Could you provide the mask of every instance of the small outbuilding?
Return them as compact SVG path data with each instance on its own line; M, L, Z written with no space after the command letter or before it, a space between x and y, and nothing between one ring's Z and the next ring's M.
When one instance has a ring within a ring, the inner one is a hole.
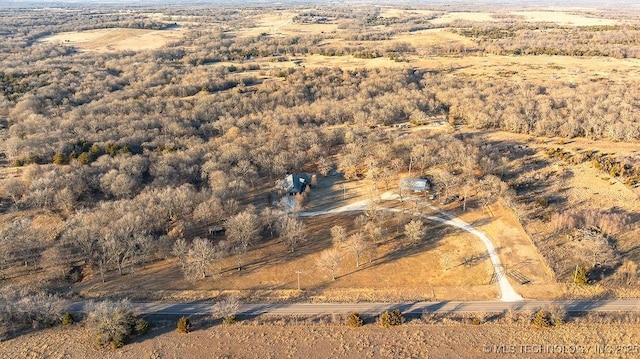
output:
M425 192L430 190L430 184L429 180L420 178L401 178L399 186L401 190L406 191L421 192Z

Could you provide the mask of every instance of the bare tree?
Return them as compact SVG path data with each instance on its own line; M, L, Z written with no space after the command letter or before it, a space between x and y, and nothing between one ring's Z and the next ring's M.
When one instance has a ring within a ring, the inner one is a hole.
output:
M210 198L198 204L195 208L193 212L193 219L199 223L214 224L221 222L224 218L224 208L221 200L217 197L212 195Z
M631 285L636 279L638 267L636 263L630 260L625 260L620 267L617 272L618 276L623 283L627 285Z
M463 206L463 211L466 211L467 205L467 201L471 191L473 188L475 180L473 177L470 177L465 179L462 185Z
M368 223L364 225L365 226L361 228L361 232L366 235L371 242L375 244L377 244L383 239L383 235L382 228L374 223L372 222L368 222Z
M444 190L444 194L445 198L449 196L449 192L451 188L457 184L458 178L451 174L449 171L445 170L438 172L435 176L437 182L435 183L439 186Z
M181 264L182 270L185 271L187 264L187 258L189 251L189 245L184 238L178 238L174 243L172 247L172 254L178 259Z
M4 248L5 252L5 259L13 261L18 261L24 264L24 268L28 268L35 265L39 257L39 250L41 245L38 239L38 234L31 225L32 221L28 218L24 218L19 220L14 221L0 231L0 242ZM4 263L3 267L9 263Z
M405 234L407 241L411 244L416 244L422 240L426 233L426 229L422 221L418 220L413 220L405 225Z
M26 184L20 179L16 178L12 178L7 180L3 184L3 191L5 195L9 197L13 201L14 205L16 205L21 202L27 188Z
M263 228L269 231L271 238L275 237L274 236L274 232L277 226L278 220L281 214L277 209L270 207L265 207L260 213L260 218Z
M229 323L233 322L237 313L238 313L240 304L238 297L234 295L232 295L214 304L212 308L212 315L214 319L222 319Z
M72 213L76 205L76 196L67 186L55 192L54 197L54 202L57 208L58 208L69 216Z
M209 240L197 237L193 241L193 243L187 255L187 264L185 274L188 278L206 278L210 266L216 259L216 248Z
M233 167L232 172L238 177L246 180L248 179L251 184L252 189L254 186L254 178L258 176L257 168L249 160L243 159L238 162L237 166Z
M279 234L281 238L287 246L289 246L292 253L294 252L297 245L302 242L306 239L305 230L305 225L301 221L294 217L290 216L284 216L280 218L278 224L278 228Z
M481 183L479 197L480 202L483 206L487 206L497 199L500 194L501 194L503 189L502 182L498 177L492 175L488 175L482 178Z
M346 248L352 253L355 259L356 263L356 268L359 268L361 255L364 253L371 244L365 240L364 236L361 232L357 232L349 237L345 244Z
M69 303L68 301L59 297L58 295L40 292L34 294L28 295L21 298L15 303L15 308L18 315L23 320L30 322L33 326L50 325L59 319L64 311L68 309Z
M336 245L341 245L346 241L347 237L347 232L345 228L339 225L335 225L330 229L331 235L332 240L335 246Z
M106 301L95 303L89 303L87 310L87 314L86 321L89 327L93 329L97 335L98 343L103 346L111 345L117 348L125 344L127 339L131 337L135 330L136 319L133 308L128 300L114 301Z
M354 221L354 223L357 229L359 230L363 230L363 229L367 223L369 223L370 220L368 216L364 214L360 214Z
M368 217L371 221L377 222L381 220L383 216L384 212L380 209L380 205L379 200L376 196L371 196L368 203L365 212L364 210L364 215Z
M237 269L240 270L242 266L244 258L250 246L258 234L260 223L253 207L250 207L245 210L230 218L229 219L226 224L226 231L227 237L232 246L232 251L236 257L237 265Z
M328 272L331 276L332 280L336 280L337 276L337 272L339 268L342 261L342 257L339 251L335 249L329 249L322 252L316 262L317 267L322 270Z
M393 172L387 167L383 167L380 171L379 175L379 179L383 182L385 186L386 191L389 187L390 182L393 177Z
M334 167L334 165L331 160L324 156L318 159L317 164L317 171L324 177L326 177Z

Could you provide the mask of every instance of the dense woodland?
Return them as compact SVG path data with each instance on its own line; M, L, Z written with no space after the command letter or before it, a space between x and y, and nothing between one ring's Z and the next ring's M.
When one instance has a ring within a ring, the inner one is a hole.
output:
M485 178L489 201L501 196L511 203L532 203L518 198L517 188L508 184L508 156L454 133L436 135L394 137L380 128L397 123L421 124L437 119L453 126L466 125L480 129L499 129L536 136L582 137L634 142L640 141L640 80L565 82L561 79L542 82L461 77L442 69L402 69L276 68L260 64L258 60L282 61L308 54L373 57L439 54L445 56L494 54L640 57L638 28L631 26L595 28L565 28L548 24L524 24L513 18L488 26L472 23L458 23L453 30L476 41L473 47L416 48L405 43L377 46L375 40L391 38L395 33L434 27L427 16L400 20L381 18L375 8L348 9L339 6L301 14L294 20L301 23L343 22L340 28L352 30L354 40L365 44L330 47L321 44L330 34L301 35L292 37L236 37L230 31L261 9L149 9L166 13L162 20L151 20L145 13L89 10L52 12L45 17L33 10L0 10L0 120L4 166L19 171L19 176L3 179L2 212L21 217L0 228L0 271L7 280L17 273L30 273L47 266L59 277L79 265L91 265L98 273L134 271L141 263L176 256L195 272L193 277L206 276L210 259L245 253L253 242L275 228L293 251L301 226L256 205L246 192L267 193L288 170L324 173L337 168L348 180L362 178L383 182L411 168L423 174L431 167L446 170L435 182L444 189ZM161 29L173 26L177 18L196 15L206 27L190 26L183 40L156 51L104 53L84 52L63 44L47 44L37 41L44 35L66 31L110 27ZM228 241L217 247L206 241L181 236L191 228L214 225L227 219ZM31 223L34 215L47 210L61 217L64 226L50 238ZM637 159L619 159L607 165L626 177L640 176Z

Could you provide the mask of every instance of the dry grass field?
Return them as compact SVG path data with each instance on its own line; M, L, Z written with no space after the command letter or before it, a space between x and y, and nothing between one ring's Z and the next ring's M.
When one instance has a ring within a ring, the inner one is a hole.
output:
M517 11L512 13L513 15L520 16L526 20L524 21L537 22L552 22L560 25L573 26L592 26L613 25L620 24L620 21L612 19L600 18L593 16L589 16L586 14L566 12L567 11Z
M511 278L510 282L523 297L530 299L537 299L544 298L555 299L563 296L565 291L564 285L557 283L552 271L547 265L545 260L540 254L523 228L514 212L501 204L497 204L490 207L489 211L475 211L462 215L461 218L474 225L491 239L499 254L501 261L505 268L505 273L508 277L512 273L519 273L531 281L523 285Z
M360 328L351 328L341 324L342 318L295 319L260 318L231 325L210 325L206 321L187 334L180 334L175 331L175 321L168 321L161 327L116 351L95 348L91 332L81 326L47 329L3 342L0 348L1 358L151 358L200 358L204 355L213 358L284 358L289 357L344 358L348 357L371 358L409 357L420 358L519 358L523 357L536 358L600 358L604 357L635 358L640 350L637 340L638 330L637 324L592 324L570 323L558 328L544 330L533 327L529 323L504 324L484 323L479 325L465 324L445 320L438 324L425 324L423 320L416 319L400 327L385 329L372 323Z
M61 33L41 38L39 41L47 43L61 43L69 46L73 46L84 51L107 52L114 52L132 50L136 51L145 50L152 50L162 48L170 42L181 40L184 32L179 28L173 29L157 30L114 28L112 29L101 29Z
M280 37L299 35L305 35L327 33L335 33L338 28L338 24L329 23L323 24L298 24L293 22L293 17L298 13L291 11L282 11L280 12L261 14L249 19L255 25L233 31L233 33L240 37L257 36L263 34Z
M445 29L427 29L425 30L419 30L401 34L393 37L392 42L405 42L410 44L418 49L423 49L430 46L448 44L455 45L460 44L466 46L470 46L474 43L469 38L459 35Z
M382 7L380 14L381 17L386 18L392 18L394 17L401 18L412 15L419 15L430 16L435 14L435 11L426 10L412 9L402 9L386 7Z
M467 21L490 22L497 20L493 17L493 13L487 12L466 12L462 11L460 12L450 12L443 15L435 19L430 21L432 24L441 25L449 24L458 20Z
M498 79L508 79L513 81L530 80L538 80L550 82L581 82L585 80L619 83L640 75L640 59L580 58L565 56L514 57L508 56L470 56L466 57L421 55L410 55L407 62L397 62L387 57L368 59L357 58L351 55L337 56L327 56L315 54L307 56L298 56L282 62L248 61L242 64L256 64L265 70L295 68L299 67L314 68L336 67L346 70L354 70L360 68L413 68L434 71L445 71L455 76L483 79L489 78ZM404 42L415 46L419 49L428 48L428 44L459 44L469 40L445 30L426 30L422 32L399 35L389 42ZM343 45L344 41L336 40L327 44L338 47ZM233 62L223 62L215 65L241 65Z
M530 136L519 135L500 131L480 131L466 130L467 134L478 137L485 142L498 145L507 143L511 146L525 147L533 153L513 162L509 165L516 171L521 171L520 178L547 178L547 184L534 192L536 197L561 198L565 205L565 210L580 211L596 210L603 211L616 211L630 214L633 221L637 218L640 189L627 186L621 181L597 169L589 162L575 164L562 160L554 160L549 158L546 151L558 148L574 156L587 151L612 154L617 156L634 158L638 156L637 145L630 143L583 139L566 140L540 137L534 139ZM531 291L535 286L519 288L525 296L537 297L555 294L568 296L595 295L603 295L606 291L602 286L593 286L590 294L571 285L557 285L552 283L556 280L560 281L565 273L557 273L544 283L551 285L547 289L555 288L550 293L545 290ZM563 236L557 237L553 229L548 222L532 222L527 225L528 232L539 238L555 238L555 242L550 245L554 248L572 248L576 242ZM638 259L637 244L637 228L626 233L618 239L616 245L619 253L625 253L626 258ZM626 297L639 295L635 288L617 288L617 295ZM530 163L547 163L543 168L532 172L524 163ZM504 246L508 255L506 260L513 259L515 248L511 246L518 241L514 241L511 245ZM492 237L499 243L506 237L511 238L515 237L497 234ZM543 261L538 267L551 275ZM573 256L579 255L579 249L573 249ZM518 227L517 222L511 224L508 228ZM492 230L483 228L489 236ZM504 214L499 216L501 221L505 218ZM528 235L523 243L529 242ZM563 255L571 256L570 251Z

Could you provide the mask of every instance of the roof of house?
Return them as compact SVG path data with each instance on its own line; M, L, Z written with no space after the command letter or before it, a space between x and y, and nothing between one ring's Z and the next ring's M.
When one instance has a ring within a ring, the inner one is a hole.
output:
M284 184L284 188L287 193L299 193L303 192L306 186L310 185L311 181L309 176L305 174L289 174L285 177Z
M413 191L422 192L429 189L429 182L427 179L413 178L401 178L400 181L400 188L403 190L409 190Z

